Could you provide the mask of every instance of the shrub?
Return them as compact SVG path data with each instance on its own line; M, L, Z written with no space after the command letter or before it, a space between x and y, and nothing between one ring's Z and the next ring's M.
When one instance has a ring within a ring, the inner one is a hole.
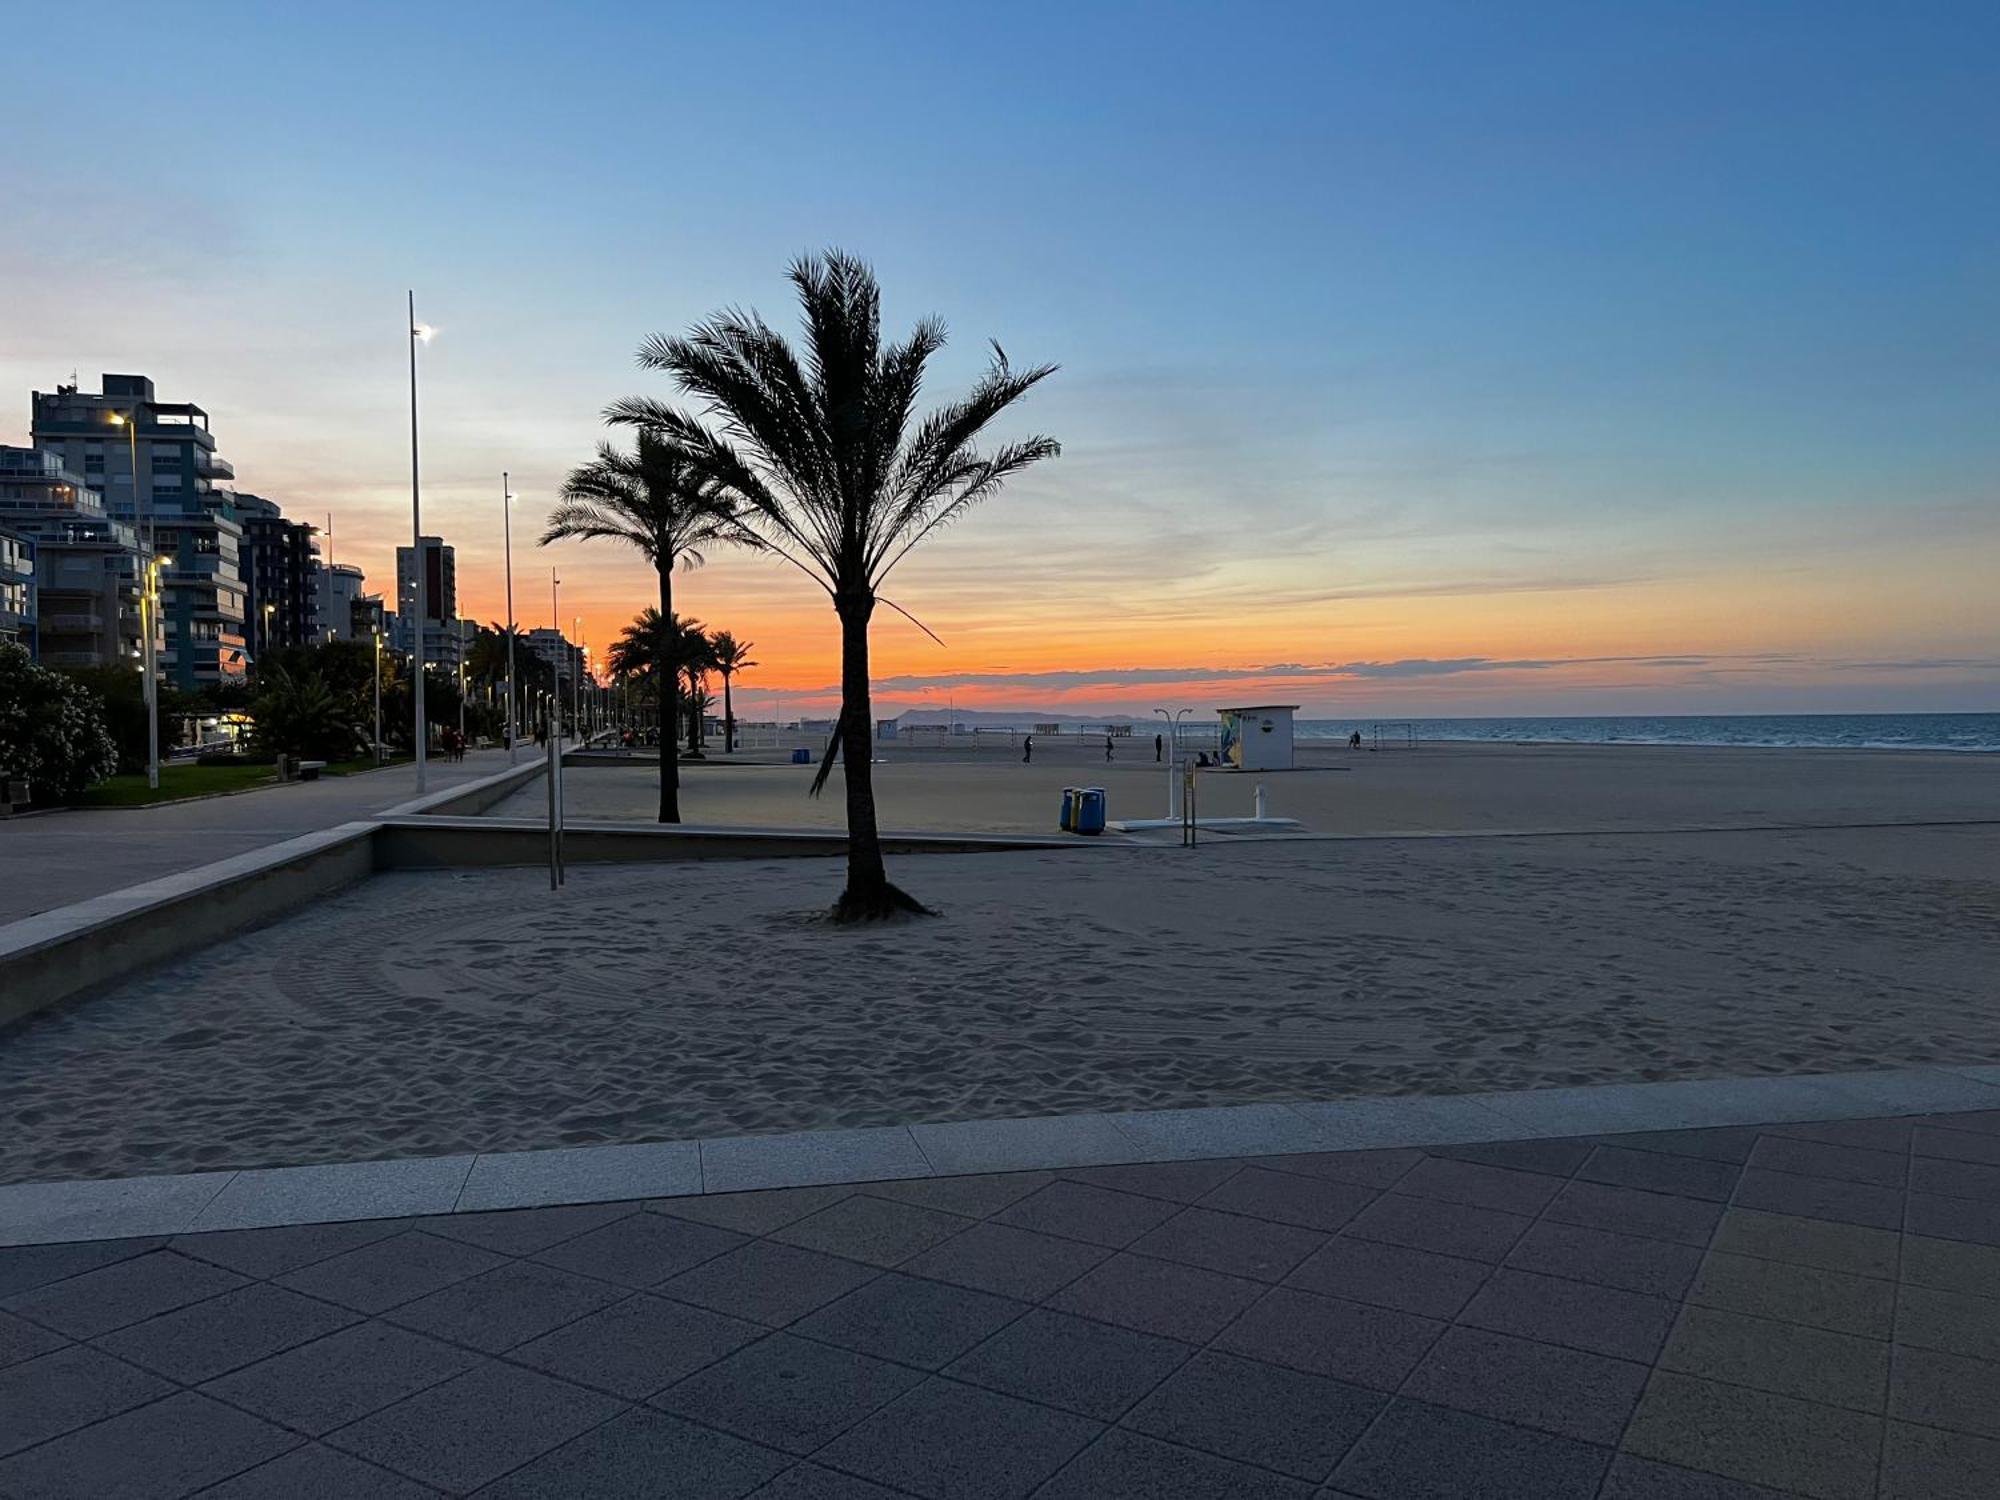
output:
M256 754L339 761L353 757L360 737L347 720L342 706L323 678L314 672L295 676L277 667L265 672L261 691L249 707L253 722L252 746Z
M41 803L67 802L117 769L118 751L105 725L103 706L88 690L56 672L40 667L18 643L0 642L0 774L27 779L34 799Z

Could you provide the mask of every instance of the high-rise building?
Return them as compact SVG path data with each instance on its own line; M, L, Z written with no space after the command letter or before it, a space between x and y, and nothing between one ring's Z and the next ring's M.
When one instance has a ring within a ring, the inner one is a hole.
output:
M581 678L584 668L584 655L581 647L573 644L559 631L551 627L540 627L525 632L521 638L530 650L555 671L564 693Z
M36 547L31 537L0 523L0 640L20 645L32 656L37 653L36 620L37 612Z
M48 666L100 666L139 662L143 656L141 594L144 564L142 546L132 527L109 517L99 494L51 454L32 448L0 446L0 524L34 542L38 656Z
M421 537L424 574L423 658L428 665L456 667L463 652L456 607L455 549L433 536ZM417 612L416 547L396 548L397 595L395 648L407 654L415 650L414 628Z
M355 623L357 606L364 596L365 578L362 568L351 564L322 563L315 558L310 574L313 597L313 625L315 638L321 640L338 640L367 639L369 632L365 622L358 632Z
M243 528L242 565L253 663L276 649L302 645L324 636L314 628L318 617L315 580L318 563L315 526L284 518L276 502L239 491L232 498Z
M215 483L233 478L233 468L217 455L206 412L190 403L159 402L149 377L105 373L102 394L83 393L73 385L33 394L31 440L102 495L110 518L129 527L173 563L164 570L162 677L184 689L243 680L248 666L245 587L240 570L241 527L229 494Z

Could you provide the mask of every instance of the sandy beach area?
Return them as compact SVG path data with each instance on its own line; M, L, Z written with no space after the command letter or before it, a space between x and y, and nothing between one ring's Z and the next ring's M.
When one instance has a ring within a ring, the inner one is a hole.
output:
M1248 817L1261 783L1272 815L1299 819L1312 832L1354 834L1682 829L2000 820L2000 756L1943 752L1612 745L1442 743L1406 750L1352 752L1333 746L1300 747L1299 769L1281 774L1199 773L1196 808L1203 817ZM1112 819L1165 817L1168 769L1154 764L1151 738L1119 743L1114 763L1104 763L1101 738L1081 745L1070 737L1039 740L1033 765L1004 745L938 749L881 746L875 786L885 829L1055 833L1064 786L1104 786ZM682 812L688 823L760 827L840 827L845 822L839 771L818 800L807 795L813 768L773 764L771 756L717 756L682 767ZM564 780L568 817L574 820L652 821L657 811L657 762L609 761L573 764ZM491 810L491 816L545 818L546 792L538 782Z
M126 1174L980 1117L2000 1060L2000 828L1962 827L1299 841L911 857L891 871L944 915L872 929L834 930L817 917L838 886L839 865L825 860L578 868L557 896L532 869L382 875L285 920L23 1025L0 1038L0 1181ZM1729 802L1737 818L1799 805L1799 790L1774 773ZM1935 814L1957 791L1912 774L1888 815ZM1396 763L1398 775L1434 777L1506 752ZM1386 786L1387 769L1357 768L1342 787ZM718 769L747 786L765 773Z

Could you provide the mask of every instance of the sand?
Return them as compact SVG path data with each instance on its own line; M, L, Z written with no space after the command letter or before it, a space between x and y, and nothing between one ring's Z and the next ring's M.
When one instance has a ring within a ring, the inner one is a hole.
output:
M1314 832L1354 834L1670 829L2000 819L2000 756L1922 752L1671 747L1454 744L1376 753L1317 747L1301 751L1301 770L1269 774L1207 773L1198 777L1198 809L1204 816L1247 817L1262 783L1272 814L1299 819ZM1151 762L1151 739L1120 748L1117 762L1104 765L1101 745L1040 741L1033 766L1002 746L920 752L886 746L875 774L880 816L885 829L1055 833L1063 786L1104 786L1112 819L1165 817L1167 772ZM763 827L843 827L842 784L838 772L821 799L807 797L811 767L723 761L683 767L682 814L689 823ZM657 813L657 764L612 762L573 765L565 781L570 820L652 820ZM545 818L547 794L538 783L491 810L494 816Z
M964 1118L2000 1060L2000 829L1985 827L1294 842L910 857L892 872L944 915L876 929L836 930L813 917L838 887L839 866L826 860L577 868L558 897L530 870L382 875L300 914L0 1035L0 1181L129 1174ZM1731 805L1793 796L1775 777Z

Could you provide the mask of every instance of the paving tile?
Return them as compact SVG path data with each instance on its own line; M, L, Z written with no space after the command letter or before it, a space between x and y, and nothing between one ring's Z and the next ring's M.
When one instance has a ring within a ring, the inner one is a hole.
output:
M70 1342L65 1336L7 1313L0 1313L0 1370L64 1347Z
M1879 1418L1784 1396L1657 1370L1624 1437L1623 1449L1641 1456L1824 1500L1868 1500L1872 1496L1883 1423Z
M703 1178L699 1145L689 1140L488 1153L476 1157L453 1206L458 1213L590 1202L623 1202L701 1193Z
M919 1372L856 1352L779 1333L731 1354L655 1395L650 1404L765 1445L799 1454L810 1454L924 1380Z
M1193 1346L1154 1335L1038 1308L1021 1317L950 1365L944 1372L953 1378L1106 1421L1115 1420L1195 1352Z
M163 1236L44 1244L0 1248L0 1303L22 1292L143 1255L167 1243Z
M1917 1347L1898 1347L1893 1354L1889 1408L1891 1418L2000 1439L2000 1364Z
M364 1220L270 1228L214 1231L175 1236L168 1248L258 1279L270 1279L402 1232L411 1226L405 1220Z
M1890 1338L1895 1299L1893 1282L1721 1252L1711 1252L1686 1297L1699 1305L1876 1339Z
M0 1492L28 1500L72 1496L98 1500L149 1500L182 1496L255 1466L300 1443L297 1436L194 1392L182 1391L0 1460Z
M740 1233L657 1214L643 1213L630 1215L537 1253L534 1260L572 1272L640 1290L649 1288L747 1242Z
M2000 1471L2000 1441L1959 1432L1947 1432L1900 1422L1890 1422L1886 1439L1880 1493L1882 1500L1991 1500Z
M2000 1286L2000 1248L1956 1240L1934 1239L1912 1233L1903 1236L1900 1278L1907 1283L1981 1295L1992 1295L1992 1289Z
M1078 1115L1048 1118L985 1120L917 1124L908 1129L928 1162L927 1171L941 1175L1069 1167L1128 1161L1145 1153L1105 1115ZM889 1173L893 1176L926 1175L914 1173Z
M1940 1195L1913 1192L1909 1195L1908 1216L1904 1226L1911 1232L1939 1238L1954 1239L2000 1248L2000 1204Z
M665 1282L657 1290L664 1296L769 1326L783 1326L870 1281L881 1273L861 1263L760 1239L746 1244Z
M1103 1188L1184 1203L1192 1203L1240 1170L1242 1163L1233 1159L1224 1159L1072 1168L1062 1169L1058 1175L1062 1178Z
M1122 1425L1146 1434L1313 1482L1325 1479L1386 1403L1386 1395L1331 1379L1211 1351L1197 1355L1161 1385L1126 1417Z
M420 1226L427 1232L510 1256L528 1256L638 1211L638 1204L621 1202L459 1213L437 1216L422 1221Z
M1058 1180L992 1216L997 1222L1113 1248L1122 1247L1178 1211L1173 1202L1068 1180Z
M1718 1202L1728 1202L1742 1170L1733 1164L1700 1158L1601 1144L1576 1173L1584 1180Z
M750 1235L764 1235L852 1195L856 1189L849 1185L786 1188L674 1198L646 1204L649 1210Z
M1912 1148L1915 1155L1924 1158L1937 1158L2000 1165L2000 1135L1920 1125L1914 1131Z
M1252 1158L1241 1164L1361 1186L1386 1190L1426 1157L1425 1151L1414 1148L1390 1148L1377 1150L1301 1153Z
M1036 1500L1304 1500L1313 1493L1308 1485L1272 1473L1121 1430L1110 1430L1034 1492Z
M1544 1209L1562 1185L1560 1179L1547 1175L1480 1163L1433 1157L1415 1167L1397 1183L1397 1192L1443 1201L1534 1216Z
M144 1255L115 1263L15 1295L7 1303L8 1311L74 1338L90 1338L217 1295L245 1284L244 1278L225 1269L166 1250L156 1250Z
M543 1455L479 1491L483 1500L562 1500L585 1495L594 1500L648 1500L666 1493L695 1500L734 1500L748 1495L791 1464L791 1459L772 1450L666 1414L639 1409L628 1411Z
M1223 1351L1384 1390L1393 1390L1411 1371L1445 1326L1435 1320L1287 1288L1274 1288L1214 1339L1214 1346Z
M933 1370L941 1368L1027 1310L1022 1303L974 1290L912 1278L892 1271L801 1319L794 1327L801 1334L886 1359Z
M1932 1288L1904 1285L1899 1289L1895 1336L1899 1343L1957 1354L1965 1357L2000 1362L2000 1299Z
M1777 1124L1767 1127L1764 1133L1789 1138L1821 1142L1832 1145L1899 1153L1908 1152L1915 1123L1905 1118L1880 1119L1830 1120Z
M1899 1236L1891 1231L1732 1206L1726 1211L1713 1240L1711 1249L1859 1275L1893 1278L1897 1275Z
M503 1258L482 1249L413 1230L308 1265L277 1278L279 1284L307 1295L330 1300L369 1314L377 1314L503 1264Z
M1346 1229L1348 1235L1462 1258L1498 1263L1534 1221L1519 1215L1387 1193L1358 1213Z
M1965 1131L2000 1135L2000 1109L1960 1110L1933 1114L1922 1122L1928 1125ZM1989 1068L1981 1071L1980 1075L1985 1082L1992 1083L2000 1074L2000 1070Z
M1327 1232L1339 1229L1377 1197L1376 1191L1351 1184L1267 1170L1248 1166L1199 1200L1202 1207L1266 1219L1274 1222Z
M708 1192L736 1192L762 1189L852 1183L934 1175L932 1166L905 1126L815 1131L790 1135L738 1137L700 1141L704 1188ZM989 1170L989 1166L969 1165L964 1170Z
M1740 1206L1884 1229L1899 1229L1903 1226L1904 1192L1900 1189L1753 1168L1746 1168L1734 1202Z
M1881 1341L1709 1308L1687 1306L1659 1358L1661 1369L1871 1413L1883 1411L1888 1379L1890 1345Z
M1026 1301L1040 1301L1095 1266L1112 1253L1104 1248L996 1223L975 1223L972 1227L904 1263L903 1270L909 1274L975 1288Z
M552 1331L624 1297L624 1289L537 1263L516 1261L465 1280L386 1313L387 1320L446 1341L497 1354Z
M868 1195L973 1218L985 1218L1055 1180L1052 1173L1037 1171L910 1179L870 1184L862 1190Z
M358 1325L272 1357L206 1384L205 1392L309 1436L319 1436L470 1369L479 1360L476 1355L382 1323L372 1322Z
M1545 1217L1556 1222L1576 1224L1696 1246L1706 1246L1723 1211L1722 1206L1711 1202L1600 1183L1573 1180L1565 1186L1545 1212Z
M0 1373L0 1455L12 1453L173 1393L173 1386L161 1378L88 1347L72 1346L13 1365Z
M609 1419L621 1409L618 1400L509 1365L488 1362L328 1434L327 1441L333 1446L427 1484L454 1492L465 1492L492 1481Z
M1789 1500L1786 1493L1765 1487L1667 1464L1625 1453L1614 1459L1598 1500Z
M1415 1401L1398 1398L1335 1470L1335 1490L1371 1500L1524 1500L1592 1500L1611 1457L1610 1450L1466 1413Z
M1977 1111L2000 1099L2000 1093L1977 1072L1922 1067L1835 1075L1824 1080L1828 1087L1845 1098L1861 1100L1863 1109L1841 1111L1836 1114Z
M438 1492L319 1443L308 1443L199 1493L202 1500L433 1500Z
M1263 1283L1141 1256L1119 1253L1047 1300L1048 1308L1192 1343L1206 1343L1268 1289Z
M1696 1247L1587 1227L1543 1221L1532 1226L1506 1256L1506 1266L1624 1290L1679 1299L1692 1282L1702 1262L1702 1252Z
M1490 1265L1379 1242L1343 1237L1334 1239L1296 1268L1285 1280L1287 1286L1440 1319L1453 1319L1491 1273Z
M859 1195L849 1198L772 1233L772 1240L885 1268L892 1267L966 1229L976 1220L914 1205Z
M1643 1150L1727 1163L1740 1166L1747 1162L1760 1134L1755 1128L1724 1127L1720 1128L1644 1132L1603 1137L1601 1142L1630 1150Z
M634 1400L645 1398L763 1336L766 1330L756 1324L640 1292L513 1349L508 1358L558 1378Z
M1574 1174L1593 1148L1588 1139L1547 1138L1515 1141L1498 1141L1428 1147L1426 1155L1565 1178Z
M906 1500L899 1493L854 1476L843 1474L816 1464L802 1463L781 1474L753 1493L749 1500Z
M1327 1236L1317 1231L1191 1206L1132 1243L1132 1252L1260 1280L1276 1281L1282 1279L1308 1255L1327 1242Z
M879 1412L817 1454L817 1462L938 1500L1013 1500L1056 1471L1100 1433L1100 1423L947 1380L932 1379Z
M1833 1144L1781 1135L1761 1136L1749 1161L1751 1167L1889 1188L1903 1188L1910 1163L1908 1154Z
M239 1171L217 1192L188 1227L197 1231L284 1226L306 1221L370 1220L450 1211L475 1160L469 1155L318 1164Z
M1603 1355L1651 1363L1672 1328L1676 1304L1668 1299L1503 1267L1497 1271L1460 1315L1459 1322L1483 1329L1531 1338Z
M1616 1445L1647 1381L1648 1366L1510 1335L1461 1326L1448 1329L1427 1352L1400 1390L1406 1396L1606 1446Z
M266 1283L253 1283L217 1297L113 1332L95 1341L104 1351L191 1386L324 1336L357 1321L356 1313Z
M72 1242L174 1234L187 1228L210 1200L238 1174L228 1171L148 1177L0 1184L0 1246L54 1245Z

